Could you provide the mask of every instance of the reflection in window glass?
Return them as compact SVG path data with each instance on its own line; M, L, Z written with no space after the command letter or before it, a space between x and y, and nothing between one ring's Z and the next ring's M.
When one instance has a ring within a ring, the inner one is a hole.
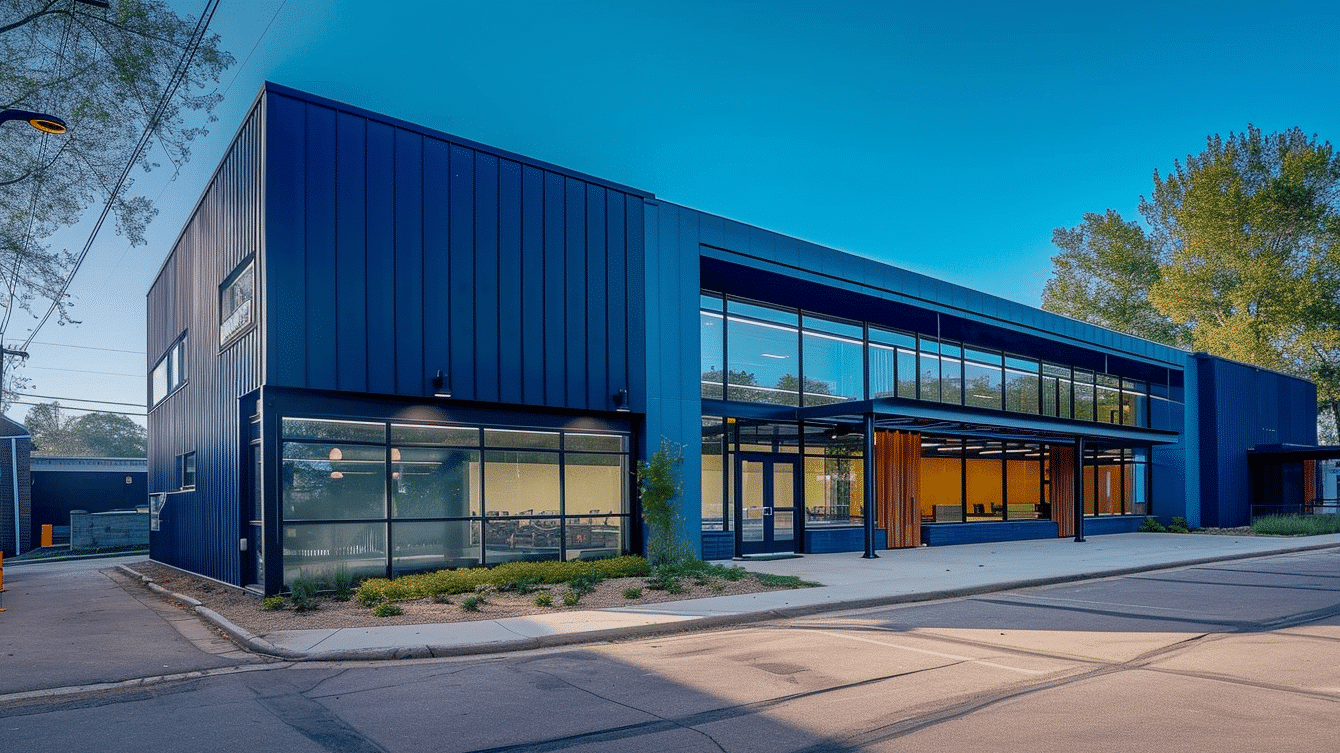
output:
M724 353L724 337L725 321L721 314L702 311L700 315L700 336L701 394L704 399L722 399L724 378L723 367L725 362Z
M474 448L479 447L480 437L480 429L471 427L460 427L392 424L391 429L391 444L411 444Z
M1143 382L1123 378L1121 402L1122 423L1126 425L1147 426L1148 404L1147 385Z
M998 366L989 366L969 361L964 364L964 401L965 405L1000 410L1003 404L1002 379L1002 369Z
M728 346L727 399L741 401L797 406L799 398L799 334L797 329L776 324L765 324L731 317L728 323Z
M871 343L869 347L870 377L870 394L872 398L893 397L897 395L896 363L897 355L896 349Z
M334 574L341 570L356 578L385 576L387 562L385 521L364 523L336 523L285 525L282 538L284 583L290 586L298 577L332 582Z
M385 442L385 426L380 423L361 422L337 420L324 420L300 418L283 418L281 423L283 438L289 439L342 440L364 442Z
M575 451L624 452L624 439L623 435L603 434L588 434L568 432L564 435L564 446L566 450Z
M484 429L484 443L486 447L530 448L539 449L559 449L559 434L555 432L512 430Z
M1121 409L1119 397L1119 380L1106 374L1098 374L1095 395L1097 414L1097 421L1118 424L1122 422Z
M861 341L807 331L804 335L804 405L819 405L848 400L859 400L864 398L864 367Z
M1039 409L1039 377L1035 371L1025 372L1007 368L1005 372L1005 406L1007 410L1037 414Z
M456 520L452 521L397 522L391 523L394 548L392 555L392 570L394 575L412 572L475 566L480 562L480 522L476 520Z
M624 548L626 518L613 516L593 516L567 517L564 528L565 532L566 558L570 560L587 559L617 556Z
M379 518L385 516L385 492L386 476L384 446L378 447L360 445L314 444L284 442L283 446L282 477L283 519L288 520L338 520Z
M941 402L958 405L963 403L963 390L964 386L963 373L963 361L951 355L942 355L940 360L941 364L941 385L940 396ZM956 353L958 348L952 348Z
M918 394L917 381L917 354L912 350L899 348L897 358L897 396L906 399L916 399Z
M1074 372L1074 403L1075 419L1094 421L1095 417L1094 411L1095 407L1093 382L1094 373L1077 369Z
M395 518L435 518L464 517L476 514L479 509L479 452L475 450L401 447L392 447L392 482L391 515Z
M940 363L939 356L924 351L919 354L919 375L920 379L919 390L920 399L938 402L941 396Z

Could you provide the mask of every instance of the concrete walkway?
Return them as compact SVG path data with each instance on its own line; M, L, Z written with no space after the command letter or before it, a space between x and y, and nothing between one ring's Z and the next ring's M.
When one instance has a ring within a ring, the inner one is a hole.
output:
M295 660L397 659L498 652L608 640L693 629L705 629L815 613L951 597L1196 564L1340 546L1340 534L1295 538L1135 533L1089 537L1083 544L1067 539L1025 541L884 551L877 559L865 560L857 553L810 555L789 559L743 563L752 571L795 576L823 583L823 587L534 616L455 623L358 628L280 631L257 637L205 608L195 609L255 652Z

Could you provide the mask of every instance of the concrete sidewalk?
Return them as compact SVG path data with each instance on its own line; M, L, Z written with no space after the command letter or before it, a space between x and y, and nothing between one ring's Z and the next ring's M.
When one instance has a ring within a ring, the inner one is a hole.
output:
M1340 546L1340 534L1295 538L1135 533L1091 537L1082 544L1067 538L883 551L878 559L864 560L859 553L808 555L791 559L744 562L751 571L795 576L823 583L823 587L534 616L455 623L358 628L280 631L257 637L198 605L196 610L255 652L292 660L403 659L497 652L601 641L694 629L705 629L815 613L935 599L1212 562Z

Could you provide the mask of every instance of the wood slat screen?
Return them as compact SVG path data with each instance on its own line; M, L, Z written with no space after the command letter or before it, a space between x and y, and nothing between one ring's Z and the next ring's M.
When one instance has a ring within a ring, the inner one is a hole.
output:
M1303 476L1302 489L1303 495L1302 504L1309 509L1313 502L1317 497L1317 460L1303 460L1302 465Z
M878 519L886 528L886 547L891 548L918 547L921 543L921 525L918 499L920 480L921 443L919 433L880 431L875 435L875 460Z
M1058 537L1075 536L1074 504L1075 500L1075 451L1074 447L1052 446L1049 455L1050 477L1050 495L1052 520L1058 523Z

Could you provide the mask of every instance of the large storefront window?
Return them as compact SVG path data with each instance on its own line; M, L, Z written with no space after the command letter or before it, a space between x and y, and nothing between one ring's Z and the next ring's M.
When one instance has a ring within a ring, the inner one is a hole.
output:
M616 555L627 550L629 457L626 435L610 433L283 418L282 502L285 583L304 577L327 579L341 568L354 575L380 575L526 559L580 558Z
M706 399L802 406L894 397L1063 418L1145 427L1150 426L1151 402L1149 383L923 335L816 315L808 312L731 298L704 291L700 310L701 396ZM1158 419L1163 425L1175 405L1158 403Z

